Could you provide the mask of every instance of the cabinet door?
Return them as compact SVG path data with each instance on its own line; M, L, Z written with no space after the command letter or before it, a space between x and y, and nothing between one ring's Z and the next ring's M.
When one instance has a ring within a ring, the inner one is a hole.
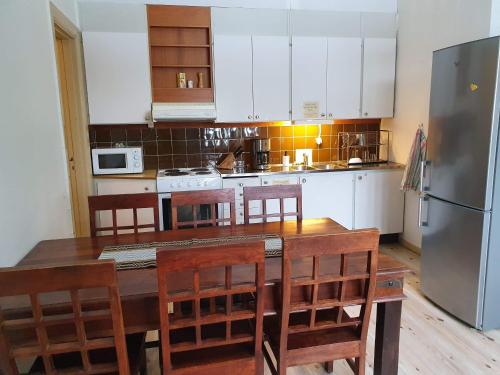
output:
M236 220L236 224L244 224L244 216L243 193L243 188L249 186L261 186L261 181L259 177L248 177L246 178L225 178L222 183L224 189L229 188L233 188L235 191ZM250 209L251 214L258 214L261 210L260 205L256 202L251 202ZM224 217L229 217L230 212L228 207L224 207Z
M329 217L345 227L349 229L353 229L353 180L354 174L350 172L334 172L330 173L305 174L300 176L300 183L302 184L303 206L303 214L304 218L320 218Z
M246 122L253 121L252 69L252 45L251 36L239 35L216 35L214 38L214 49L215 91L217 114L217 122Z
M381 234L396 233L401 233L403 229L404 201L404 195L400 188L403 171L399 170L387 171L369 171L356 173L355 183L354 214L354 225L355 229L371 228L374 227L379 229Z
M394 107L395 63L396 65L396 39L392 38L366 38L364 42L363 77L362 112L364 118L376 118L393 117Z
M328 49L327 108L329 119L354 119L360 117L361 96L362 54L362 38L328 38Z
M150 192L156 192L156 180L150 180L118 179L96 179L96 187L97 195L131 194L145 193ZM148 224L154 222L154 212L152 208L137 209L137 218L139 224ZM133 225L133 215L132 210L117 210L117 221L118 225ZM102 227L108 227L112 225L112 216L111 211L100 211L97 216L98 224ZM119 233L133 233L133 230L124 230ZM111 232L102 234L112 234Z
M88 98L90 124L146 123L149 117L152 100L151 95L150 72L148 41L147 33L97 32L82 32L84 52L85 69Z
M327 38L321 37L292 37L292 120L319 119L326 119L326 90L327 68Z
M253 87L254 109L254 117L255 121L284 121L290 119L290 53L289 38L284 36L252 36L253 52Z

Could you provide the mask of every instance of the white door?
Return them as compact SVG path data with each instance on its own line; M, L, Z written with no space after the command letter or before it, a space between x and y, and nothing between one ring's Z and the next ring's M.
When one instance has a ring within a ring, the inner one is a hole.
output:
M355 181L354 214L354 229L372 228L374 227L379 229L381 234L399 233L403 232L404 199L404 195L400 188L403 170L390 170L386 171L368 171L356 173Z
M151 94L150 72L148 38L146 33L98 32L82 32L84 54L86 81L88 100L90 124L146 123L149 118L152 99Z
M253 121L252 69L252 43L251 36L241 35L216 35L214 38L214 68L215 94L218 122L248 122Z
M252 36L253 52L253 87L254 109L254 117L255 121L284 121L290 119L290 53L289 38L284 36Z
M327 108L326 101L327 58L327 38L323 37L292 37L292 120L319 119L326 119L326 112Z
M328 61L327 84L327 110L329 119L356 119L360 117L361 105L362 45L362 38L328 38Z
M352 172L333 172L329 173L318 173L301 175L300 182L302 184L303 216L305 219L310 218L321 218L328 217L334 220L348 229L353 229L353 190L354 185L353 181L354 175Z
M396 54L396 38L365 38L364 43L363 74L362 117L370 118L382 118L393 117L394 109L394 94L395 76Z

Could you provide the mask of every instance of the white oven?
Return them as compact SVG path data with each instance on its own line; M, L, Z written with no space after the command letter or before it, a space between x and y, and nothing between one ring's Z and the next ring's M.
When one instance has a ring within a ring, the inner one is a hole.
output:
M127 174L140 173L144 172L143 153L141 147L122 147L120 148L96 148L92 149L92 162L94 175L119 174Z
M157 187L159 202L160 230L172 230L171 193L183 191L198 191L202 195L205 190L222 189L222 179L219 173L212 168L180 168L182 169L160 170L157 176ZM191 207L179 207L177 212L179 221L193 221L193 212ZM198 216L197 220L209 220L212 216L210 205L202 205L197 212ZM224 207L220 207L216 215L223 215Z

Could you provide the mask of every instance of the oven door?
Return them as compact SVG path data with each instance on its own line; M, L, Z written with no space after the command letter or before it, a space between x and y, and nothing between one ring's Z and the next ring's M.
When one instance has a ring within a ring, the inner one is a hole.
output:
M160 229L161 230L172 230L172 220L171 197L171 193L158 193L159 201ZM185 206L183 207L179 207L177 211L178 213L178 222L189 221L193 221L192 206ZM198 211L198 220L211 220L211 210L210 205L201 205ZM207 226L211 226L208 224L204 225L199 225L200 227ZM217 217L218 215L217 211L216 213ZM186 226L185 228L190 228Z

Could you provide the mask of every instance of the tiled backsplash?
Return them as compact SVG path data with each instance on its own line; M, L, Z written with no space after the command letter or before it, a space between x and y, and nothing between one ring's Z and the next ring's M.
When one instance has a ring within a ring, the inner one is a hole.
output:
M313 162L323 162L337 160L338 150L338 139L337 134L342 131L356 131L379 130L379 122L369 124L365 123L358 124L354 123L345 124L339 123L321 125L322 145L316 145L315 139L319 133L319 125L280 125L272 124L255 127L243 127L239 125L234 127L183 128L179 127L150 129L130 126L89 126L89 133L91 147L111 147L119 143L129 146L143 146L145 169L157 169L206 166L209 160L219 160L224 154L235 151L241 144L244 148L246 160L250 163L251 142L252 138L271 138L271 163L276 164L281 163L282 156L286 150L292 163L295 157L295 149L308 148L313 149Z

